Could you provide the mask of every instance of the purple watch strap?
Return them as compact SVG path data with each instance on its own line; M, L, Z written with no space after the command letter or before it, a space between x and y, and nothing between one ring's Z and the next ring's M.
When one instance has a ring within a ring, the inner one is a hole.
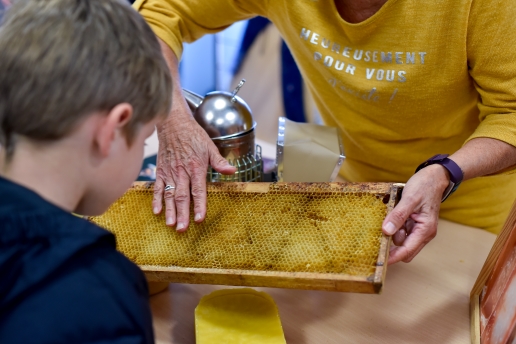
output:
M453 183L458 184L462 182L463 178L463 173L460 167L452 160L446 157L440 162L438 163L440 164L448 170L450 174L450 179Z

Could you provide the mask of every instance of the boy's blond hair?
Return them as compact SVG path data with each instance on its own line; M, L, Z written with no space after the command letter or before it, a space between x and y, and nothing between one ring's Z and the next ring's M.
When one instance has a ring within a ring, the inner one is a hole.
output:
M0 27L0 145L4 146L9 156L14 150L16 137L20 135L33 140L46 141L57 140L72 132L84 117L95 111L108 111L120 103L130 103L134 110L133 117L124 129L129 144L140 124L146 123L158 116L167 116L171 105L172 83L167 65L161 54L159 43L152 31L142 18L124 0L16 0L6 14Z

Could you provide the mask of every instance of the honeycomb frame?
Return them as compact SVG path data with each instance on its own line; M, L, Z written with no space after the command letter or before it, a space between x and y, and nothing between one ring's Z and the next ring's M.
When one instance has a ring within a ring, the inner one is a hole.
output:
M149 281L185 283L273 287L371 293L381 293L386 271L390 239L381 232L382 219L393 209L401 195L403 184L383 183L207 183L208 208L206 219L202 224L194 224L192 210L189 230L182 234L165 225L164 215L152 215L153 182L135 182L131 188L101 216L90 217L89 220L113 232L117 238L117 248L142 269Z

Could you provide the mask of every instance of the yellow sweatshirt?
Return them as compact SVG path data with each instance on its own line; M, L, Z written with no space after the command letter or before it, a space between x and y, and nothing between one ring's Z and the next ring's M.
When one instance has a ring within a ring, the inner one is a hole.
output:
M516 1L503 2L499 0L390 0L373 16L359 24L350 24L340 17L333 0L139 0L134 4L159 37L180 57L182 52L182 42L191 42L208 33L215 33L238 21L259 15L269 18L278 28L289 47L327 125L340 127L347 158L340 174L349 181L385 181L406 182L419 164L435 154L456 152L467 140L479 137L494 138L516 146ZM467 225L484 228L495 233L499 231L516 196L516 174L504 174L468 180L441 206L441 217Z

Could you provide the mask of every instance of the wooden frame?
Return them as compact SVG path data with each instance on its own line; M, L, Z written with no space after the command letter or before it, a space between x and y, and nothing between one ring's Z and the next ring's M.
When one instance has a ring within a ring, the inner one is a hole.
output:
M174 266L167 267L159 266L140 265L149 282L190 283L195 284L204 284L286 288L348 292L367 293L381 293L386 274L390 242L390 237L382 235L374 273L369 276L356 276L332 273L293 272L244 270L204 268L193 268ZM265 193L274 188L285 188L302 192L317 192L317 187L322 186L320 192L327 192L329 188L336 191L343 190L354 192L367 192L385 195L389 197L386 205L388 214L399 201L404 184L380 183L210 183L208 187L208 192L223 192L226 188L235 189L248 193ZM152 188L152 184L139 182L134 184L133 189L148 190Z
M489 307L490 311L499 306L492 303L498 303L503 297L511 277L506 267L513 268L512 273L514 276L514 257L516 245L516 201L511 211L500 234L497 238L475 283L470 295L470 311L471 333L471 340L473 344L488 344L493 343L490 338L485 338L484 331L489 323L490 318L486 319L484 312ZM514 338L516 327L513 320L512 325L507 328L503 343L511 343ZM490 305L483 304L484 300L489 298L491 293ZM492 310L488 313L492 314Z

